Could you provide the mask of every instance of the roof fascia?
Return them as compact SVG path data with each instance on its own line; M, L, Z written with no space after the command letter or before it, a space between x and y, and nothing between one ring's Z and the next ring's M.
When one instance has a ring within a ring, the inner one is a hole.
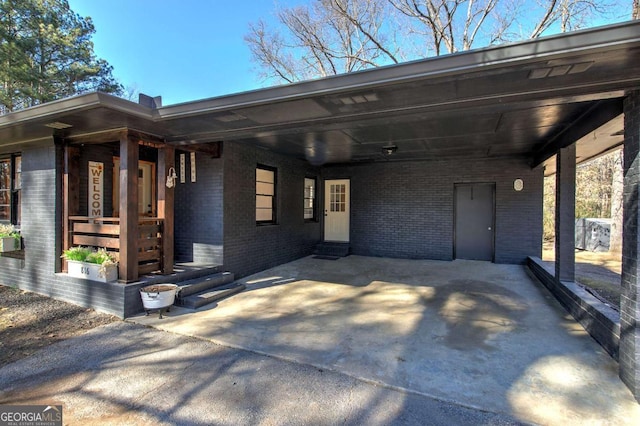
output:
M159 108L157 112L161 119L171 119L237 108L343 92L423 79L439 77L489 69L516 63L536 61L589 52L593 52L640 43L640 21L630 21L624 23L556 35L543 38L458 53L372 69L315 80L262 89Z
M93 92L91 93L79 95L50 102L0 116L0 127L14 125L35 120L44 119L48 117L56 117L71 113L79 112L99 107L103 107L115 110L126 114L148 119L153 120L156 115L154 110L148 107L114 96L99 92Z

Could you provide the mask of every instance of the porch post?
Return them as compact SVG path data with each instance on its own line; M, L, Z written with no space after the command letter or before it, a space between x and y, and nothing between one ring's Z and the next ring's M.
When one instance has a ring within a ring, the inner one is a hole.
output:
M137 141L126 132L120 135L120 168L119 172L120 186L119 202L120 206L120 235L119 239L120 249L119 268L120 280L128 282L137 280L138 276L138 173L139 148Z
M556 155L557 167L556 177L555 236L555 278L560 281L574 281L575 275L575 192L576 170L576 147L575 143L565 148L561 148Z
M175 167L175 150L172 146L167 146L158 150L158 217L163 219L162 246L163 246L162 265L162 274L170 274L173 272L174 253L174 193L175 187L171 188L167 188L166 183L169 167Z
M640 89L627 94L624 100L624 193L623 215L624 219L623 232L622 271L621 279L622 291L620 303L620 335L619 358L619 376L629 388L640 403L640 288L639 284L640 268L638 261L638 255L640 251L640 200L639 196L640 174Z
M80 182L79 178L80 162L80 148L63 145L64 153L63 192L63 250L70 248L73 244L69 218L79 214L79 196ZM63 260L63 270L66 270L66 262Z

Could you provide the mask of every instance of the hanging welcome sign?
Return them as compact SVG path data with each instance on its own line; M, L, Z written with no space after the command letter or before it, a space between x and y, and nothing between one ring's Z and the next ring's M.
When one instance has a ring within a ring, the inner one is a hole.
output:
M89 217L103 217L103 191L104 169L104 163L89 161L89 180L88 195Z

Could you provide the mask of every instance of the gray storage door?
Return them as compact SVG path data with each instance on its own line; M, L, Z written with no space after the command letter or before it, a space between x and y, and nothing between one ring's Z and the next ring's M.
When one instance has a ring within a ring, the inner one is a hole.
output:
M495 184L456 184L455 189L455 239L454 243L455 259L483 260L493 261L494 233L494 200Z

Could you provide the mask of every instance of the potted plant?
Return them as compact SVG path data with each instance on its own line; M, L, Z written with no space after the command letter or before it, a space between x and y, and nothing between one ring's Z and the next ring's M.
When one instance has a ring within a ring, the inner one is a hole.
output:
M0 224L0 252L7 252L19 250L21 249L21 238L20 234L16 231L13 225L7 224Z
M113 256L104 248L93 250L87 247L82 247L73 247L64 251L62 257L68 262L68 275L73 277L86 279L103 282L109 282L117 280L118 274L117 262Z

